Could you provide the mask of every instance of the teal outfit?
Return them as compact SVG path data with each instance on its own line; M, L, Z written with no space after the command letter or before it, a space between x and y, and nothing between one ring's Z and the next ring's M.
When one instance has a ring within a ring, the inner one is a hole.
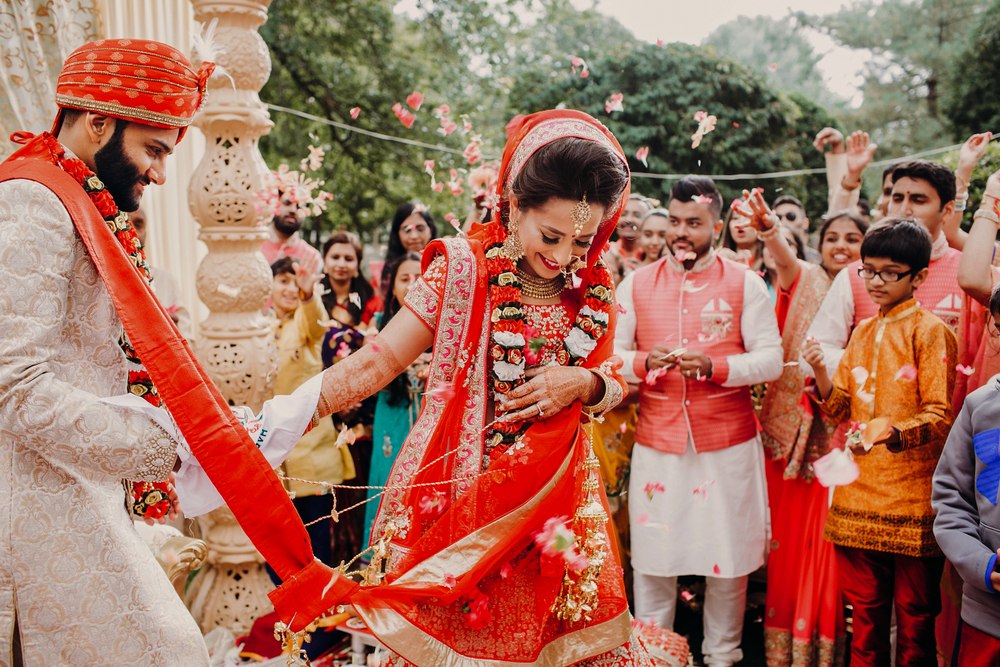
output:
M391 394L385 389L379 392L375 412L373 430L373 443L368 485L374 487L381 487L386 484L392 467L404 441L408 435L419 415L422 395L425 387L425 381L417 377L412 366L406 372L408 384L408 400L395 404L390 403ZM376 518L381 498L366 503L364 545L369 544L372 527ZM380 493L381 489L369 489L367 498L371 498ZM383 315L379 314L379 329Z

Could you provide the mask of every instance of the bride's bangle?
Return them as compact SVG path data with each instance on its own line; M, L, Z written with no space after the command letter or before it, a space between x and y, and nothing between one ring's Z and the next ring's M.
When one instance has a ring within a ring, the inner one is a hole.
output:
M622 393L620 385L602 372L593 369L588 370L604 382L604 393L599 402L593 405L588 405L583 402L582 408L585 413L592 416L596 416L601 415L616 406L622 400Z

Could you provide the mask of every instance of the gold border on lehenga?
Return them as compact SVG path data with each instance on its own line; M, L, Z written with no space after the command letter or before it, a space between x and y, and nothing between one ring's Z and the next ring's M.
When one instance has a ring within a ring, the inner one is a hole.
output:
M365 609L358 612L370 629L377 625L380 629L376 636L391 650L409 662L418 665L446 665L450 667L565 667L609 652L628 642L631 634L631 618L628 610L605 622L581 628L556 637L543 647L537 659L531 662L483 659L462 655L438 640L428 635L392 609Z

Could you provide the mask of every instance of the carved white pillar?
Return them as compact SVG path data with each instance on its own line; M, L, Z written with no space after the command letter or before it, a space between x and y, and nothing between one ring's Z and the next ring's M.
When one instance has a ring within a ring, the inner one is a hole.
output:
M226 399L235 405L248 405L257 412L270 393L277 356L270 327L260 309L271 291L272 279L269 267L258 249L267 235L262 218L254 209L254 193L261 190L267 167L258 150L258 139L274 126L257 94L269 77L271 64L268 49L256 29L266 21L270 0L192 0L196 20L205 24L218 18L214 41L220 50L216 60L233 79L217 74L210 80L208 102L193 122L205 135L207 149L188 186L189 207L201 230L199 238L206 243L209 252L198 268L196 289L211 313L201 325L195 351ZM199 577L199 589L193 592L192 611L205 632L221 624L238 635L246 633L254 619L273 610L265 594L273 588L261 558L226 506L198 519L198 525L209 548L208 567Z

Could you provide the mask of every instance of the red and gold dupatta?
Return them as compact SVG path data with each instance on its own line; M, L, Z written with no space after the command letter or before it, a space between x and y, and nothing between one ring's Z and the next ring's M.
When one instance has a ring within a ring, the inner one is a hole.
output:
M351 602L378 638L407 661L421 665L495 665L515 663L569 665L626 644L632 631L610 521L599 526L608 553L597 584L599 604L589 621L560 621L552 610L565 574L560 563L542 557L532 537L550 517L565 517L567 525L586 499L584 480L595 473L582 465L591 450L578 402L549 419L532 425L522 438L483 472L483 435L490 390L487 357L491 310L481 227L468 239L437 240L425 251L424 268L438 255L447 257L448 275L443 298L418 286L417 299L426 298L427 306L417 315L435 327L435 343L428 387L447 386L455 392L428 393L421 415L395 462L373 531L373 545L383 540L385 564L385 582L353 592ZM608 130L588 115L573 111L550 111L515 120L510 127L498 187L503 206L505 187L536 149L565 136L606 143L625 162L621 148ZM575 291L577 303L620 215L621 203L603 223L587 258L588 268L581 271L583 284ZM583 366L591 368L612 366L614 310L607 331ZM596 495L609 516L602 490Z
M791 479L801 476L807 480L812 478L811 462L827 453L829 439L837 426L828 422L825 417L804 393L807 378L797 365L786 365L781 376L769 385L763 400L760 416L765 452L771 460L785 461L784 478ZM790 301L782 332L783 357L786 364L797 362L809 328L830 286L830 281L822 267L800 261L801 270Z

